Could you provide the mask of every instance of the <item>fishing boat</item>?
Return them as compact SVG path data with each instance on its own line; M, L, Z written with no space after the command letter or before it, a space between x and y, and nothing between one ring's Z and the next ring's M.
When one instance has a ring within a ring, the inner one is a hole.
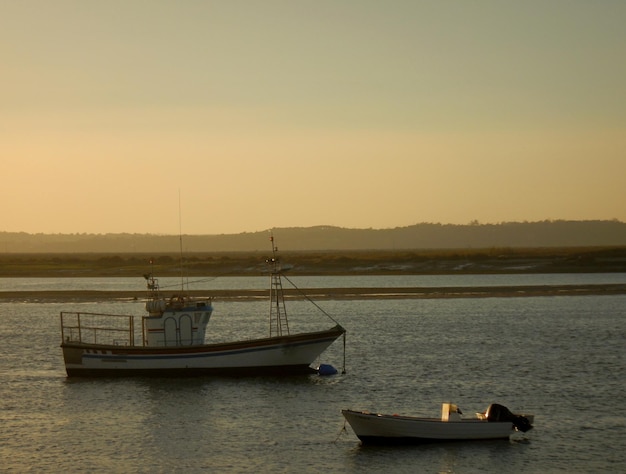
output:
M334 327L316 332L290 333L282 284L283 270L277 257L277 250L271 237L273 257L266 260L270 268L270 312L269 337L206 344L205 336L213 310L211 299L191 298L182 293L166 295L162 292L157 279L151 274L144 275L149 293L145 306L147 314L137 317L141 323L136 325L135 316L79 312L61 312L62 351L68 377L171 376L216 375L234 376L247 375L290 375L317 372L312 364L332 343L346 332L336 321ZM327 365L323 364L325 373L330 373Z
M484 413L478 413L472 418L464 418L457 406L451 403L442 403L442 413L440 418L423 418L419 417L371 413L366 411L342 410L343 416L363 444L413 444L429 442L507 439L516 431L525 432L531 429L534 419L534 415L517 415L512 413L504 406L492 403Z

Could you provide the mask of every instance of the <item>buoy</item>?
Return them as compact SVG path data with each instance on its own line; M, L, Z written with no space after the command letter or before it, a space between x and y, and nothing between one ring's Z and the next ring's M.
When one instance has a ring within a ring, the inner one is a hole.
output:
M318 374L321 375L333 375L337 374L337 369L335 369L332 365L326 364L320 364L318 368Z

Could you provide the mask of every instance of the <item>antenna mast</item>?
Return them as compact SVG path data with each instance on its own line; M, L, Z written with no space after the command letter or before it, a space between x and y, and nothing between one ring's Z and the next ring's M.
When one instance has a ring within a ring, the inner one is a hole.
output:
M183 254L182 231L182 222L181 199L181 192L179 187L179 226L179 239L180 261L181 287L181 291L185 292L184 291L184 275Z
M277 254L278 249L274 244L274 240L273 233L270 232L270 240L272 247L272 258L265 260L270 266L270 314L269 318L270 328L270 337L275 336L289 335L289 330L288 321L284 298L281 276L281 266Z

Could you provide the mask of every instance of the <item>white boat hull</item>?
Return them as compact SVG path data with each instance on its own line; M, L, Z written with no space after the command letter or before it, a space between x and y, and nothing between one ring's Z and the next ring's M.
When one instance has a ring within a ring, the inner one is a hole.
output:
M311 365L319 355L344 333L343 327L337 326L326 331L268 338L237 342L191 346L161 347L143 347L64 342L62 347L68 376L116 376L147 375L151 376L221 374L219 375L274 374L278 375L313 372Z
M515 430L513 422L493 422L477 419L468 419L457 421L445 421L435 418L420 418L403 416L375 414L349 410L342 410L343 415L352 428L358 438L365 444L394 444L445 441L504 439L508 438Z

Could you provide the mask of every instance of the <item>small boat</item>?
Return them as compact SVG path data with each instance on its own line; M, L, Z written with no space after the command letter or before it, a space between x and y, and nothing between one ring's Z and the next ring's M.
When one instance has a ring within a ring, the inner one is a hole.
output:
M149 296L145 306L147 314L141 317L141 326L137 327L134 316L78 312L61 312L62 351L68 377L161 376L221 375L290 375L317 372L311 365L336 339L345 334L345 329L335 322L335 326L323 331L290 334L281 281L282 271L271 236L273 257L266 260L270 267L270 328L269 337L205 344L205 334L213 309L211 299L193 299L181 294L166 296L161 293L158 281L152 274L145 275ZM323 372L329 373L326 364Z
M525 432L532 428L533 415L515 415L502 405L493 404L483 413L477 413L475 417L469 418L463 418L460 411L456 405L449 403L442 403L442 418L424 418L408 416L377 414L364 411L342 410L343 415L363 444L414 444L427 442L508 439L515 431Z

